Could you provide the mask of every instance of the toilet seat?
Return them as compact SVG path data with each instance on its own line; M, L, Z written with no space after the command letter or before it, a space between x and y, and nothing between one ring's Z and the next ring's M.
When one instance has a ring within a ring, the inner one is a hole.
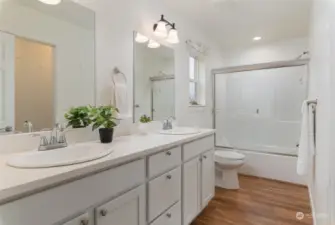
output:
M243 160L245 159L245 155L242 154L237 152L231 151L215 151L215 157L217 158L221 158L227 160Z

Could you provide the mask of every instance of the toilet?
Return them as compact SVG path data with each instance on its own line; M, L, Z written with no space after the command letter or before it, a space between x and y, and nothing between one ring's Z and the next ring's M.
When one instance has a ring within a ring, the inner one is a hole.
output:
M227 189L239 189L238 170L244 163L245 161L245 155L242 154L232 150L216 150L215 152L216 182L216 186Z

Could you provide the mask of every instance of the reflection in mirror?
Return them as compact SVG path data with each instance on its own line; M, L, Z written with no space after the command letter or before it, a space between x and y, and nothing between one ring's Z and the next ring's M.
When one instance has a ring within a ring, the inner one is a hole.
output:
M141 116L145 115L150 116L153 120L160 121L175 116L175 97L174 56L174 50L162 45L157 48L149 48L147 43L139 43L134 40L134 116L134 122L138 122Z
M0 53L1 57L0 64L0 134L46 130L51 129L56 122L64 122L64 114L69 108L82 105L95 105L95 13L71 1L64 1L56 6L47 5L35 0L12 0L10 1L1 1L0 6L1 10L0 17Z

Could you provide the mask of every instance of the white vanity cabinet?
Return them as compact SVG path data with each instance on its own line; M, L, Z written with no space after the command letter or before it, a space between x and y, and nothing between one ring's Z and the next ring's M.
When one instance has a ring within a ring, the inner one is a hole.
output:
M207 204L214 195L214 136L210 135L192 141L185 144L180 141L175 145L171 144L166 148L161 148L151 154L146 154L112 167L107 167L88 174L82 174L74 180L54 185L39 192L29 195L8 203L0 205L0 225L7 225L189 225Z
M146 202L145 194L145 190L144 185L123 195L122 196L96 208L95 211L96 225L146 225L145 212L146 207L145 200Z
M204 208L208 205L209 201L213 198L215 191L215 180L214 145L213 137L211 136L200 140L192 142L188 144L184 145L184 160L190 160L185 162L183 166L183 225L189 225ZM188 158L192 158L191 160Z

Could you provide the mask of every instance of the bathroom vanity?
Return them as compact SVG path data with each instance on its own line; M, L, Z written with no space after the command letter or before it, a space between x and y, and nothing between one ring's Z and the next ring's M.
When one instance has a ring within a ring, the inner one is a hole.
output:
M90 162L69 166L40 169L22 169L12 168L5 165L6 156L2 157L0 163L0 225L7 225L146 225L188 225L207 205L214 195L214 130L201 130L199 134L185 135L165 135L161 134L133 135L116 138L113 143L108 145L114 150L109 156Z

